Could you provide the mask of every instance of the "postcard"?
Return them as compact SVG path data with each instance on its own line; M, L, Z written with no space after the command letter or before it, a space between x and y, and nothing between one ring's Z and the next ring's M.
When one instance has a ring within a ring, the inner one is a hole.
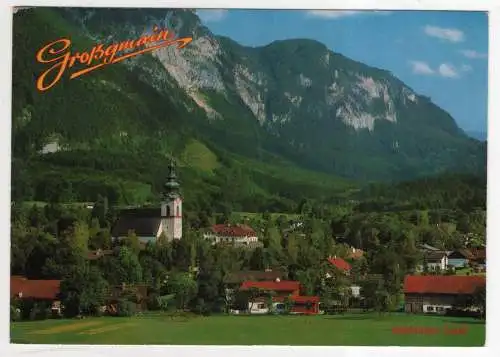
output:
M486 205L488 81L488 12L392 10L336 10L43 7L22 6L13 9L11 155L10 340L11 344L297 346L484 346L486 326Z

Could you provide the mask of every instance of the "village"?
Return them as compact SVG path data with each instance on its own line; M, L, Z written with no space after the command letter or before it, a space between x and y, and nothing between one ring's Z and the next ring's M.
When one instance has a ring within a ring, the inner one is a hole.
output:
M353 269L371 253L344 243L343 255L326 256L325 262L320 264L322 271L317 291L328 291L328 286L335 291L326 304L322 296L305 294L306 290L298 279L290 279L290 274L284 269L265 267L261 270L244 270L228 271L222 279L226 313L235 315L250 314L304 314L309 315L365 311L376 306L389 311L413 314L435 314L439 315L458 314L465 316L485 316L484 296L486 265L485 248L462 249L447 251L436 248L428 244L419 244L418 250L423 259L415 265L412 274L405 275L402 281L402 300L390 310L377 294L378 288L384 284L384 275L372 273L362 269ZM183 240L183 201L174 163L171 161L161 208L143 208L123 210L111 230L111 238L115 245L114 249L103 249L89 250L86 254L87 261L95 262L120 253L120 243L132 235L136 237L142 251L153 245ZM64 309L61 299L61 280L49 280L31 279L21 276L11 276L11 299L19 301L28 300L48 304L52 317L62 316ZM254 251L265 246L259 233L246 223L220 223L202 229L202 238L214 249L221 247L239 248L245 251ZM134 295L135 312L148 310L148 294L150 285L138 282L131 284L123 281L118 285L109 287L99 309L101 313L113 315L119 311L119 300L126 296ZM292 219L284 231L285 237L293 232L303 237L304 222ZM197 282L201 267L190 265L187 270L193 280ZM376 291L368 292L367 283L371 283Z

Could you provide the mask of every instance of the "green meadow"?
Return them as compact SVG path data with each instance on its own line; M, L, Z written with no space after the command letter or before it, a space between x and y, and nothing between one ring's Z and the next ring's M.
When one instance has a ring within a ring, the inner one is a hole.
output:
M485 323L474 319L437 316L427 316L396 314L381 316L374 314L358 314L311 316L183 316L171 316L159 314L138 316L130 318L106 317L89 318L81 320L52 320L11 323L11 343L62 344L103 344L140 345L144 344L171 345L277 345L342 346L482 346L485 342Z

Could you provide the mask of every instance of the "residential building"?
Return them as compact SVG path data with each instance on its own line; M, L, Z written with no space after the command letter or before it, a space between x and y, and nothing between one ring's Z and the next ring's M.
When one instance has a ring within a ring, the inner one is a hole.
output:
M114 254L114 250L105 250L100 249L93 251L89 251L87 254L87 259L90 260L97 260L107 255L111 255Z
M364 251L360 249L358 249L354 247L350 247L350 250L348 254L347 259L350 259L355 260L359 259L364 256Z
M350 276L352 268L350 264L340 257L335 256L333 257L328 258L328 262L334 267L345 274L345 275ZM361 289L359 285L354 283L352 283L349 288L351 293L351 296L356 297L360 297L360 293ZM328 273L326 275L327 279L328 278L332 277L332 274Z
M270 299L272 303L273 312L280 313L284 312L286 298L290 303L290 313L295 314L318 314L320 304L319 297L315 296L300 296L300 283L297 281L283 281L277 279L274 281L247 281L243 282L240 288L241 291L247 291L251 289L257 289L262 292L251 298L248 302L248 312L251 314L266 314L270 312L269 307Z
M470 257L469 261L470 265L476 267L480 269L486 269L486 249L484 248L471 248L468 250L470 253Z
M424 276L416 275L410 275L405 277L404 284L405 306L405 311L411 313L430 313L445 314L447 310L451 309L465 299L470 298L479 287L485 286L486 282L485 278L480 276L428 275Z
M465 249L460 249L458 250L452 251L448 256L448 262L449 266L451 266L455 268L459 268L466 267L469 263L469 259L471 256L471 252Z
M435 270L442 271L448 269L448 253L445 251L439 251L432 250L424 252L423 263L417 266L417 271L424 271L426 266L428 271L437 271Z
M210 231L204 234L204 239L211 241L212 244L231 244L243 246L254 246L259 243L259 240L256 233L250 226L243 224L238 224L234 225L228 224L219 224L213 225L210 229Z
M419 247L420 251L424 251L422 252L429 251L439 251L440 249L427 244L420 244Z
M30 280L21 276L11 276L10 285L10 294L11 298L22 300L31 300L43 302L47 302L51 306L51 310L54 315L59 315L61 312L61 304L59 295L60 293L60 280Z
M114 240L119 240L128 237L130 233L134 233L143 244L150 242L156 242L163 236L167 241L178 240L182 238L182 198L180 194L180 185L177 180L177 176L174 163L171 160L167 181L164 186L164 190L160 208L143 208L129 209L121 211L119 217L112 230L112 236Z
M328 258L328 262L333 266L341 271L347 275L350 275L351 267L351 265L341 258L336 256Z

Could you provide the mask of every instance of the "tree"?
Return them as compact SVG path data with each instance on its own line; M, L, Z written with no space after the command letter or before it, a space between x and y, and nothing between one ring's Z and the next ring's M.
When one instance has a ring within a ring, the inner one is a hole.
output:
M129 230L127 237L123 239L123 244L129 248L135 255L139 254L141 248L139 239L138 237L133 230Z
M189 273L174 273L167 281L167 290L169 294L175 294L176 304L177 302L177 308L184 310L187 306L191 299L195 297L197 293L198 288L196 282Z
M390 297L389 293L384 286L384 285L381 281L378 285L377 289L375 292L375 310L379 312L379 314L381 314L388 311L389 310L390 302Z
M133 283L131 284L142 282L143 278L142 269L137 256L129 248L122 246L124 247L120 247L118 254L118 261L120 266L125 274L124 279L121 283Z
M91 266L86 261L85 263L74 267L61 282L60 289L61 301L64 307L64 316L71 317L82 314L92 315L98 313L100 307L105 304L106 295L108 291L108 284L101 274L97 267Z

